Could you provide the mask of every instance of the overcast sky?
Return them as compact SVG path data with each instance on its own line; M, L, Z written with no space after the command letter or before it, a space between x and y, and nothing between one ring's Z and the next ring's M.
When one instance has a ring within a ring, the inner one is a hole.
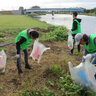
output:
M95 8L96 6L96 0L0 0L0 10L15 10L19 8L21 6L25 8L25 9L29 8L33 6L40 6L42 8L62 8L77 7L81 7L89 9Z

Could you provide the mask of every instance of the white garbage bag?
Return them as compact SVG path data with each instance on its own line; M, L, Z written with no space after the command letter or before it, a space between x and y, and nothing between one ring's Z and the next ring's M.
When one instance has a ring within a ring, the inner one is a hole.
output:
M88 59L85 63L85 71L89 82L89 86L92 90L96 91L96 68L95 64L91 64L89 60Z
M43 52L51 48L49 46L48 48L43 45L43 44L37 41L40 39L36 39L33 45L33 49L30 55L33 59L33 60L37 60L38 63L40 63L41 55L42 57Z
M70 31L69 33L68 31L68 47L70 50L73 49L73 38Z
M5 72L6 62L7 57L3 49L0 53L0 73L4 73Z
M73 67L71 62L68 62L69 66L70 73L72 78L75 82L76 83L82 85L86 85L87 87L88 82L87 78L85 74L85 68L83 63L80 63L78 66L74 67Z
M72 67L72 63L70 62L68 62L69 66L69 68L71 76L75 83L79 84L83 86L89 87L90 88L94 91L96 91L96 66L92 64L91 64L89 60L85 60L85 62L84 63L80 63L78 66L74 67Z

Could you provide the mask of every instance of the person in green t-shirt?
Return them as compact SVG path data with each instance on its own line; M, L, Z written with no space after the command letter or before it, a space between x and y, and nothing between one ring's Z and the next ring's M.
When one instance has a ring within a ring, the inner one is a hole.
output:
M17 58L17 64L18 74L21 74L19 75L23 74L22 70L21 69L21 61L20 63L21 59L21 56L20 51L23 50L24 54L25 66L25 68L30 69L31 69L33 68L29 65L28 60L28 53L27 49L30 45L32 41L32 39L35 39L39 37L39 34L36 30L32 29L28 29L21 31L17 36L15 39L16 48L17 52L17 56L16 54Z
M73 12L72 16L73 15L72 30L71 28L72 34L71 32L73 39L73 49L71 49L71 54L73 54L75 42L75 36L77 33L81 33L81 23L80 25L81 19L77 18L78 13L77 12ZM79 53L80 51L80 43L77 47L78 51Z
M83 55L84 59L83 57L83 62L86 60L84 58L91 59L89 58L93 58L92 63L92 64L96 64L96 34L87 35L85 34L79 33L77 34L76 34L75 38L77 46L78 44L82 44L84 47L85 51L84 52L84 57Z

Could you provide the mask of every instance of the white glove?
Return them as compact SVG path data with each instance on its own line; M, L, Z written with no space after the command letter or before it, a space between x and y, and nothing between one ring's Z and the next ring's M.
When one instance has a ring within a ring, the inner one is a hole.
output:
M86 60L90 60L92 58L92 54L88 54L88 55L82 57Z
M68 35L71 35L71 31L72 33L71 28L68 33Z
M16 57L19 58L20 56L20 54L17 54Z

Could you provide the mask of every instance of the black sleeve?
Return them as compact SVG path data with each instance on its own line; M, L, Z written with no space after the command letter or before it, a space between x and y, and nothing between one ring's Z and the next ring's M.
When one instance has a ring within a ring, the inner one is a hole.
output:
M94 40L94 44L96 45L96 37Z
M77 22L75 20L73 23L73 29L72 27L71 31L75 31L77 28Z
M17 54L20 54L20 45L26 41L26 38L23 37L22 36L16 44Z

